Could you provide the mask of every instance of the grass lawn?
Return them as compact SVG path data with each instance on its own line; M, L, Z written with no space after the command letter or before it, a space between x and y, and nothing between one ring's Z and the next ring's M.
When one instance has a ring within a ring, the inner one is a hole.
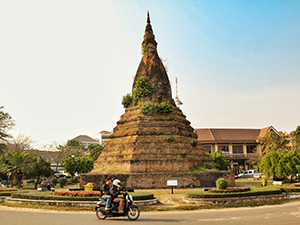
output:
M228 207L235 207L248 206L250 205L236 205L218 206L214 206L197 203L188 203L183 200L187 195L188 192L201 192L205 190L203 188L187 189L181 189L173 188L173 194L171 194L171 188L166 189L135 189L134 192L137 195L144 193L149 193L154 194L154 197L158 198L159 204L152 206L146 206L140 207L142 211L158 211L181 210L191 210L210 209L214 209ZM236 179L236 187L249 187L253 190L259 191L262 190L269 190L280 189L280 187L274 187L269 180L267 187L261 187L261 180L256 180ZM94 207L81 208L83 207L69 207L47 206L19 203L21 204L12 204L2 203L2 205L33 208L38 208L56 210L92 210ZM30 185L25 188L18 190L21 192L26 192L35 195L43 196L52 195L52 192L45 189L44 187L43 191L38 191L34 189L34 185ZM63 188L58 188L55 190L62 191L67 191L71 188L79 188L79 184L75 185L68 185ZM280 204L286 201L273 201L266 204ZM250 206L255 206L263 204L264 203L257 203Z

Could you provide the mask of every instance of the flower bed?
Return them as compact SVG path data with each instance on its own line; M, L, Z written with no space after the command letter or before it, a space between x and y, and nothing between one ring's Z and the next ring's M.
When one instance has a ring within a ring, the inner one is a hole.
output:
M296 183L291 184L296 187L300 187L300 183L298 183L300 182Z
M100 196L100 191L55 191L54 190L53 195L63 196L78 197L89 197Z
M0 192L5 191L17 191L17 189L15 188L6 188L0 187Z

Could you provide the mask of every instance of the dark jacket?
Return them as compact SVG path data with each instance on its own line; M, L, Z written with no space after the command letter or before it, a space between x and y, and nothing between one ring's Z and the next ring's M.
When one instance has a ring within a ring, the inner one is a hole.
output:
M104 195L110 195L110 188L109 187L106 183L102 185L101 190L101 194Z
M110 194L111 194L113 199L118 197L118 196L120 193L120 191L119 191L117 186L113 185L110 189Z

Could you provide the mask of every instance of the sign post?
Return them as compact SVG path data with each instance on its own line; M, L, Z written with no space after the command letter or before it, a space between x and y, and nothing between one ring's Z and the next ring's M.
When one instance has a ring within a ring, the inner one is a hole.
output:
M171 194L173 194L173 187L178 185L178 181L176 180L167 180L167 186L171 186Z

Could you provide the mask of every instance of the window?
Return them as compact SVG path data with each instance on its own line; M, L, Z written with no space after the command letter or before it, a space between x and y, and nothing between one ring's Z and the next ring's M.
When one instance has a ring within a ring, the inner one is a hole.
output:
M243 146L241 145L233 145L233 153L243 153Z
M211 153L211 146L209 145L210 146L205 146L203 147L205 151L206 152Z
M223 153L228 154L229 153L228 146L227 145L221 146L223 145L219 145L218 148L218 150L222 152Z
M256 145L247 145L247 153L256 153Z

